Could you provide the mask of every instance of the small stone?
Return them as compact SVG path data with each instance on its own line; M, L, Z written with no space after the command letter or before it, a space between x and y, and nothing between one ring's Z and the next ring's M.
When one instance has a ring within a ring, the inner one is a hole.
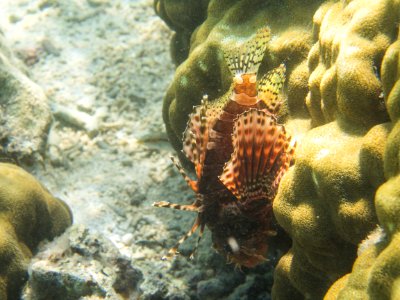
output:
M93 7L97 7L103 5L109 4L109 1L107 0L87 0L88 4Z
M133 237L133 234L129 233L128 233L124 235L123 235L121 239L121 240L126 246L130 246L132 243L134 235Z
M14 14L13 14L9 16L9 19L10 23L15 23L19 22L22 18L21 16Z
M122 166L127 167L132 167L133 165L133 161L131 160L125 160L121 161Z
M46 38L42 40L42 45L43 49L46 53L51 54L57 56L60 54L60 49L54 45L53 41L47 38Z

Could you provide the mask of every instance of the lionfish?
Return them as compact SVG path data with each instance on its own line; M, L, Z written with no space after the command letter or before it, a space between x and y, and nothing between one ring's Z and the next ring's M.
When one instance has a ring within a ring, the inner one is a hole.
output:
M225 102L209 102L206 95L190 115L186 130L183 135L183 152L195 167L196 180L191 179L179 163L172 158L179 171L196 195L196 199L192 205L174 204L166 201L154 202L154 206L197 212L197 216L192 227L177 243L163 259L169 258L178 253L178 247L200 227L199 237L191 258L198 245L206 225L212 233L213 247L220 253L226 256L228 261L240 266L252 267L264 261L268 247L268 237L276 234L272 227L272 205L281 177L289 167L293 156L295 144L290 142L290 137L286 134L284 126L277 123L276 115L280 105L280 94L285 78L285 68L283 64L267 73L257 82L257 72L270 38L270 29L266 27L257 31L254 37L239 47L223 54L233 77L232 92Z

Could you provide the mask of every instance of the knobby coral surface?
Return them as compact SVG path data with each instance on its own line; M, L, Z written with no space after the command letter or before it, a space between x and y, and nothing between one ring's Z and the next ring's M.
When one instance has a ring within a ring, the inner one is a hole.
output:
M326 299L398 299L400 295L400 287L399 283L400 273L400 188L400 69L400 41L398 40L390 46L385 55L382 65L382 81L388 112L392 121L391 130L388 138L384 156L384 169L387 182L380 186L376 194L375 201L376 210L379 222L383 229L377 238L371 237L372 242L360 255L355 262L352 272L348 274L335 283L326 296Z
M295 164L283 178L274 205L274 213L277 220L293 239L292 249L282 257L276 268L273 295L274 299L321 299L333 282L350 271L357 254L357 246L380 221L385 230L395 231L399 219L393 207L389 208L390 198L393 206L397 205L398 148L399 134L395 123L399 115L399 93L397 88L397 46L399 15L399 0L353 1L303 2L297 1L210 1L204 22L192 31L188 57L177 69L175 77L164 99L163 115L169 137L176 150L180 150L182 133L193 105L198 104L203 94L208 94L211 100L217 101L230 87L229 73L223 59L222 51L240 43L262 26L270 26L273 36L260 70L260 74L282 62L286 64L288 77L284 89L286 96L285 116L281 118L289 132L299 140ZM374 278L381 283L388 279L378 272ZM391 263L382 259L381 268ZM388 233L388 242L395 239ZM377 192L376 205L373 200Z
M62 233L72 222L72 215L67 205L60 200L55 198L32 176L20 168L14 165L4 163L0 163L0 275L0 299L18 299L18 295L21 287L27 278L27 265L32 255L39 242L45 239L50 239Z
M174 79L165 96L163 108L163 115L169 139L177 151L182 149L182 133L186 126L189 114L192 110L194 105L198 105L204 94L209 96L210 101L218 101L229 89L231 85L231 75L223 57L223 51L237 46L247 40L260 28L266 25L270 27L274 37L269 46L265 57L260 69L259 76L283 63L286 64L288 80L293 82L288 93L294 96L289 103L289 110L301 117L308 116L301 101L305 97L307 82L307 67L305 60L312 45L312 37L308 25L312 17L313 12L321 1L309 1L306 7L303 1L266 1L262 0L250 1L215 0L209 1L205 21L193 30L188 30L191 32L189 55L177 68ZM169 13L168 19L164 13L159 13L169 24L173 21L182 25L181 15ZM178 1L156 1L158 7L172 8ZM193 24L187 28L194 28ZM199 14L203 14L200 9ZM287 24L291 24L290 28Z
M314 128L301 140L294 167L283 179L274 204L274 212L279 224L292 235L293 243L292 250L279 261L276 271L273 294L276 299L286 299L294 295L300 298L320 299L335 280L349 272L356 257L357 246L378 223L373 199L379 186L385 182L383 155L391 126L384 102L385 91L380 80L382 59L389 47L397 39L398 1L373 1L354 0L345 2L329 2L321 6L314 16L314 35L316 42L309 53L308 62L309 72L309 91L305 100Z
M190 37L193 32L205 19L209 0L192 0L188 1L174 0L154 0L154 8L156 12L174 32L170 45L170 51L172 59L177 65L183 62L187 58L190 46Z

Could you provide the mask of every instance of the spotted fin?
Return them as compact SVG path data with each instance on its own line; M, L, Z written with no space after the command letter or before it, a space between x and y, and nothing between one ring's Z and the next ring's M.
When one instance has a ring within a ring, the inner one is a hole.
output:
M245 73L257 73L260 64L263 58L268 43L270 39L270 31L269 27L263 27L257 31L256 35L244 44L238 48L231 49L225 52L225 59L233 75Z
M185 131L183 135L183 152L187 157L195 166L196 175L198 179L201 178L206 152L207 145L208 141L210 124L207 118L207 113L208 101L207 96L204 96L201 102L201 105L194 107L194 112L189 116L189 120Z
M258 96L266 105L269 112L276 114L279 109L281 104L279 95L281 92L285 79L286 68L284 64L281 64L280 66L270 71L263 76L260 80L258 84Z
M221 182L235 195L237 199L245 201L263 198L273 200L279 181L283 174L288 168L295 148L290 146L290 139L287 135L283 126L277 124L275 118L270 114L264 111L255 109L251 109L240 115L234 124L233 137L233 144L234 150L229 161L225 165L222 173L220 177Z
M165 201L161 201L159 202L154 202L153 205L154 207L158 207L169 208L179 210L190 211L199 212L199 208L195 203L190 205L184 205L172 203Z

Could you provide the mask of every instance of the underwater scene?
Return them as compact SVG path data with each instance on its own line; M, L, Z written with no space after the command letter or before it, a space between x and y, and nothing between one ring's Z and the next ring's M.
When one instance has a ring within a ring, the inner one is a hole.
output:
M400 298L400 0L0 0L0 300L163 300L287 300L298 299L383 300Z

